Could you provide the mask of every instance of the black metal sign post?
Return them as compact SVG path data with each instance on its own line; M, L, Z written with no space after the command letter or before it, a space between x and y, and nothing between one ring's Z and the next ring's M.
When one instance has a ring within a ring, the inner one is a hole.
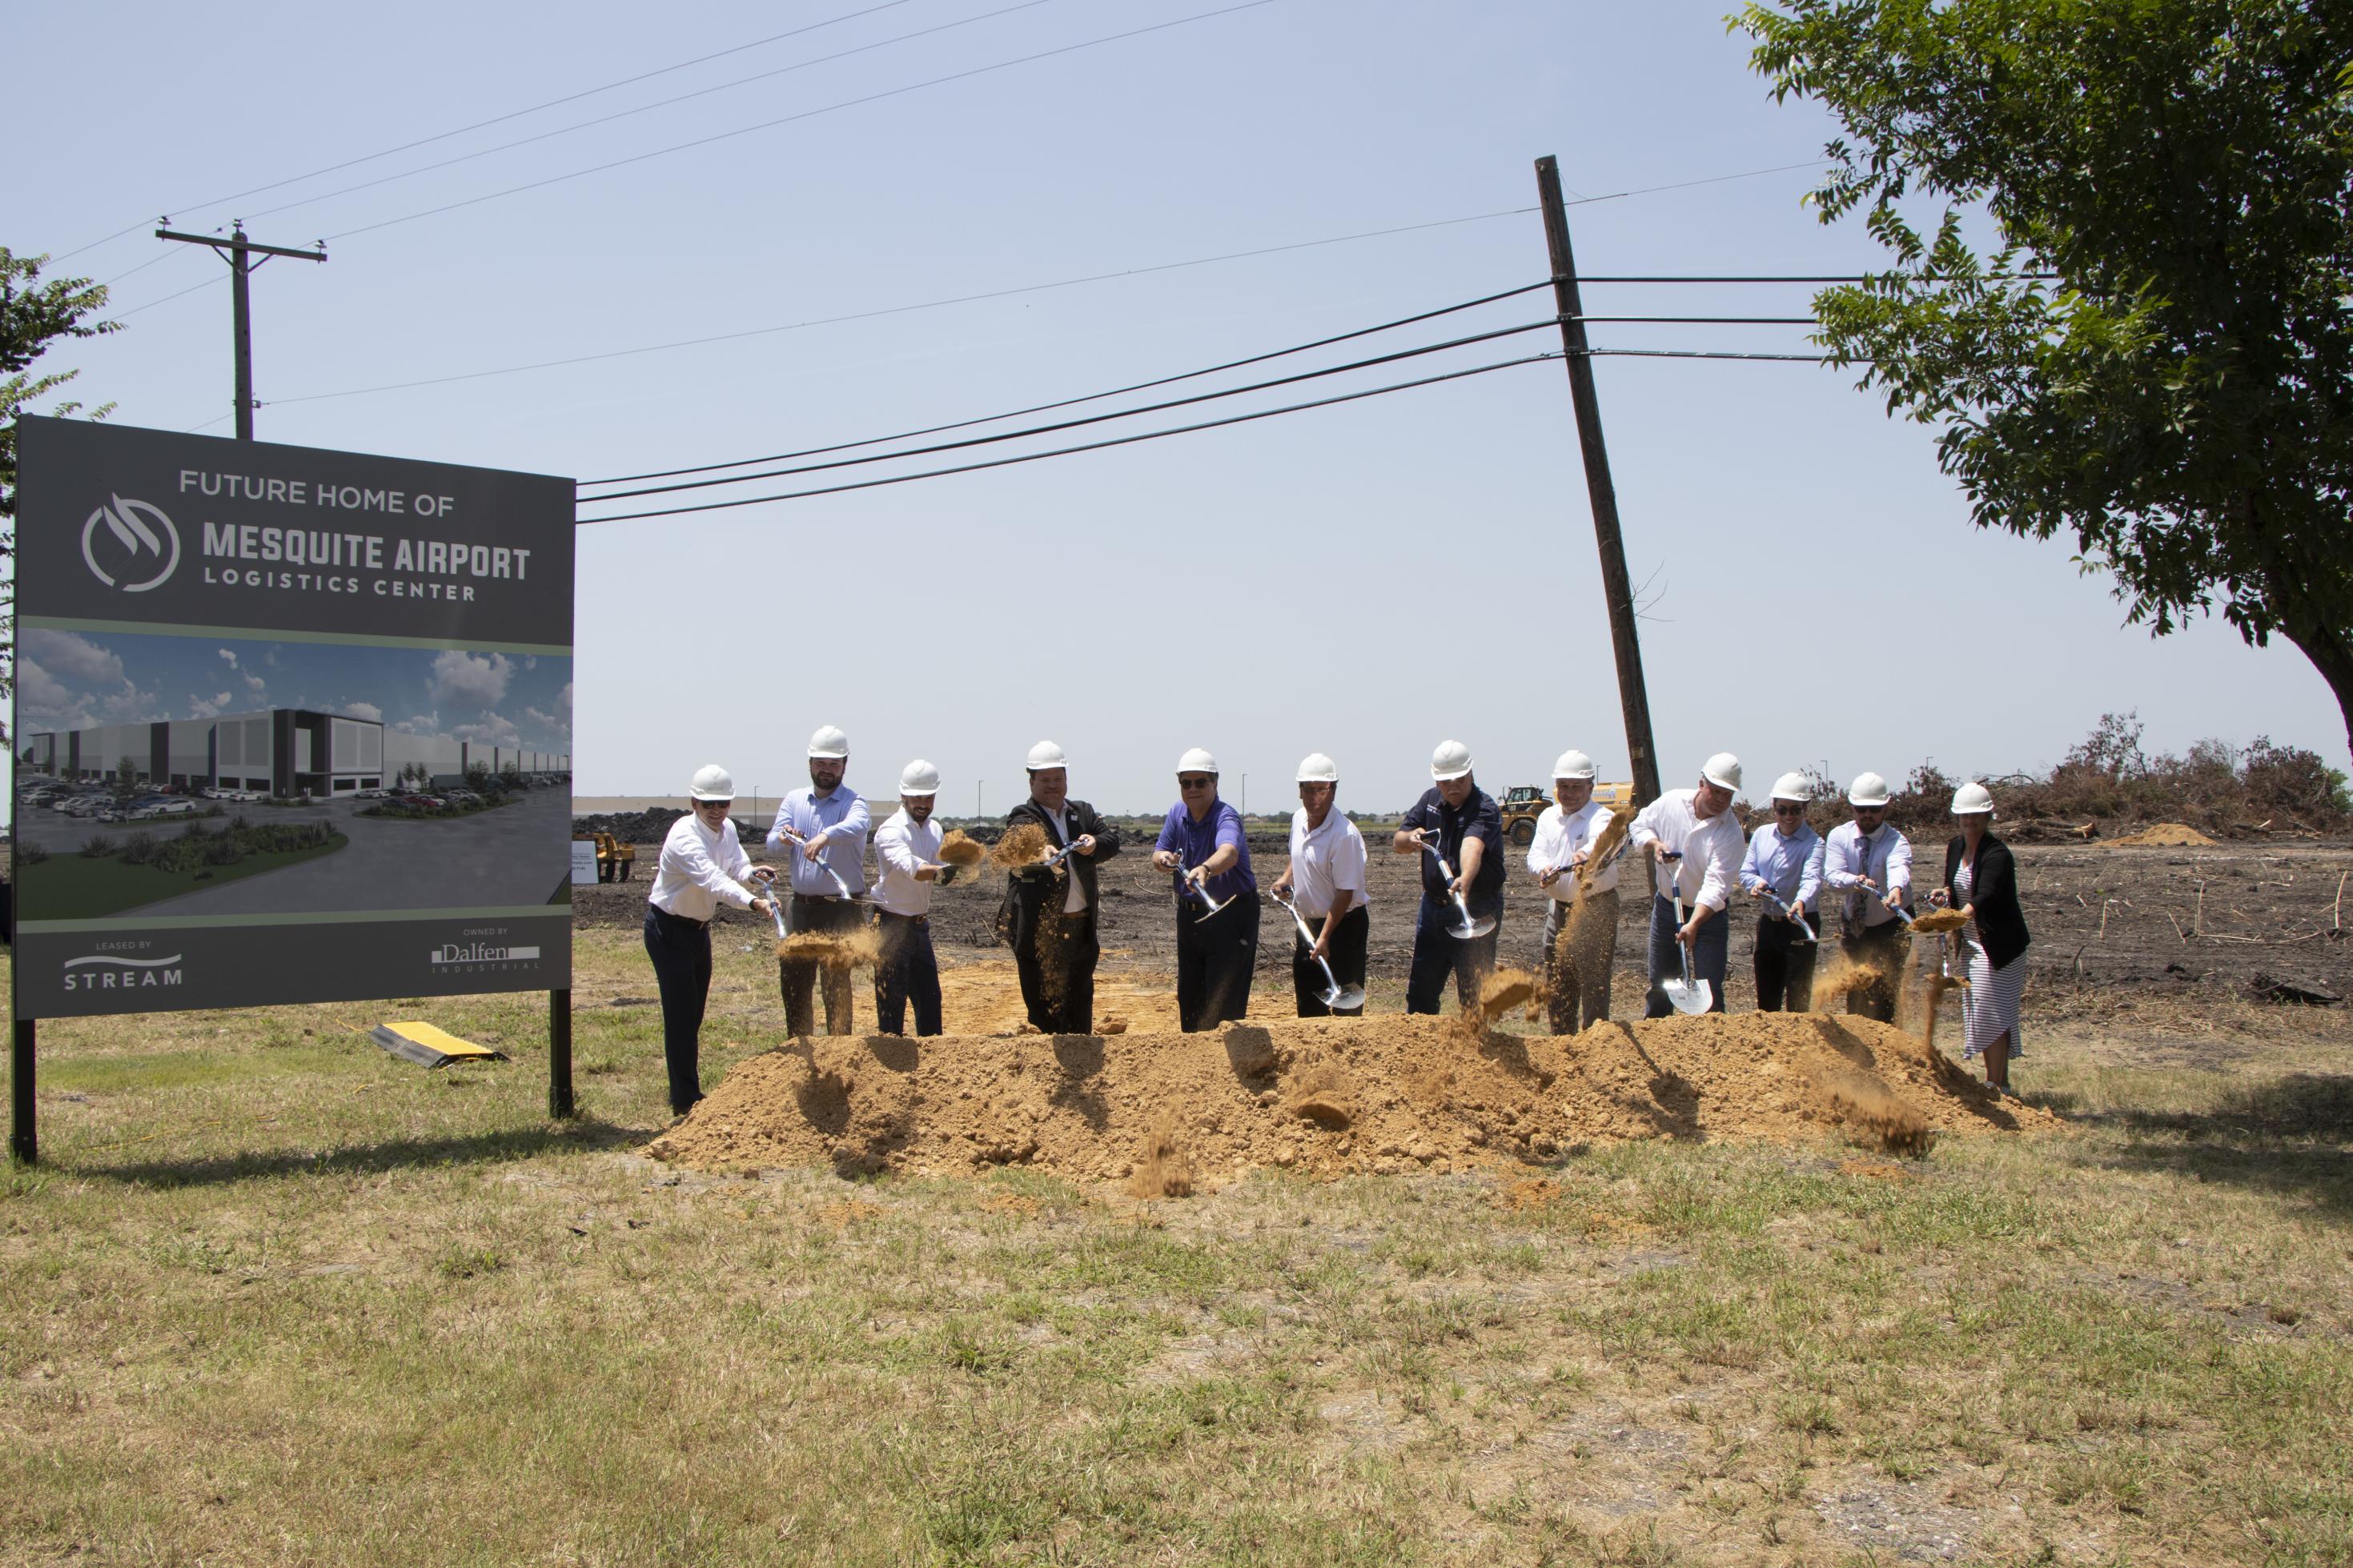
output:
M17 802L10 1152L35 1161L37 1018L519 991L550 995L550 1115L572 1115L569 724L575 489L570 479L26 416L18 424L17 610L20 644L56 652L41 709L27 715L22 682L14 710L16 774L87 786L113 821ZM486 774L523 787L479 789Z

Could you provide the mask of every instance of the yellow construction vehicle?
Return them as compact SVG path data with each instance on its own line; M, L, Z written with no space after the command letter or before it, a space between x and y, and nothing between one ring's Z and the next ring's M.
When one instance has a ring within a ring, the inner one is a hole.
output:
M1535 786L1512 786L1498 802L1507 842L1522 848L1533 842L1536 823L1544 810L1553 804L1552 789ZM1607 809L1634 799L1634 784L1630 782L1597 783L1592 798Z

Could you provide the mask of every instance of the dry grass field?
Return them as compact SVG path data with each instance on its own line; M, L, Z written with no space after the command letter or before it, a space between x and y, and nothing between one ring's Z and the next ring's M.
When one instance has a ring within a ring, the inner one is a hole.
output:
M2353 1022L2344 1011L2259 1007L2214 993L2103 1012L2078 1000L2032 1037L2019 1083L2071 1121L2060 1134L1947 1140L1918 1162L1831 1144L1641 1142L1447 1174L1316 1181L1271 1171L1155 1203L1015 1168L972 1179L679 1171L634 1152L666 1123L651 976L632 932L591 928L576 942L580 1121L544 1121L544 998L468 998L44 1024L39 1082L46 1161L0 1188L0 1559L11 1563L2353 1563ZM704 1055L708 1080L775 1040L773 972L762 952L723 948ZM353 1027L423 1016L514 1058L430 1073L381 1053Z

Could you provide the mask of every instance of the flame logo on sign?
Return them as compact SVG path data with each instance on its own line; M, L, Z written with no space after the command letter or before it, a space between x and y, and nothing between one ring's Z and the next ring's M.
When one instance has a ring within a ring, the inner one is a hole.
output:
M143 501L114 496L109 504L96 509L86 521L81 542L85 563L102 584L131 593L151 590L171 578L180 558L180 542L174 525L160 509ZM152 556L161 563L153 575L140 582L120 582L100 564L94 545L98 529L102 522L135 564L143 557Z

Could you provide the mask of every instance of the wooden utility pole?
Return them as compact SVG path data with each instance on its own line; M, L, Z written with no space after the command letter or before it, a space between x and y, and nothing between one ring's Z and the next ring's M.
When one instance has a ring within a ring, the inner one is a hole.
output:
M155 237L174 241L206 245L229 263L232 276L236 437L245 441L253 439L253 400L250 331L249 279L251 271L273 256L322 262L327 259L322 240L312 249L297 249L260 244L248 239L239 222L234 225L230 238L180 233L159 227Z
M1638 799L1645 803L1659 797L1661 785L1638 639L1636 609L1620 533L1617 503L1601 426L1578 287L1556 158L1550 154L1536 160L1535 168L1567 372L1593 516L1631 766Z

